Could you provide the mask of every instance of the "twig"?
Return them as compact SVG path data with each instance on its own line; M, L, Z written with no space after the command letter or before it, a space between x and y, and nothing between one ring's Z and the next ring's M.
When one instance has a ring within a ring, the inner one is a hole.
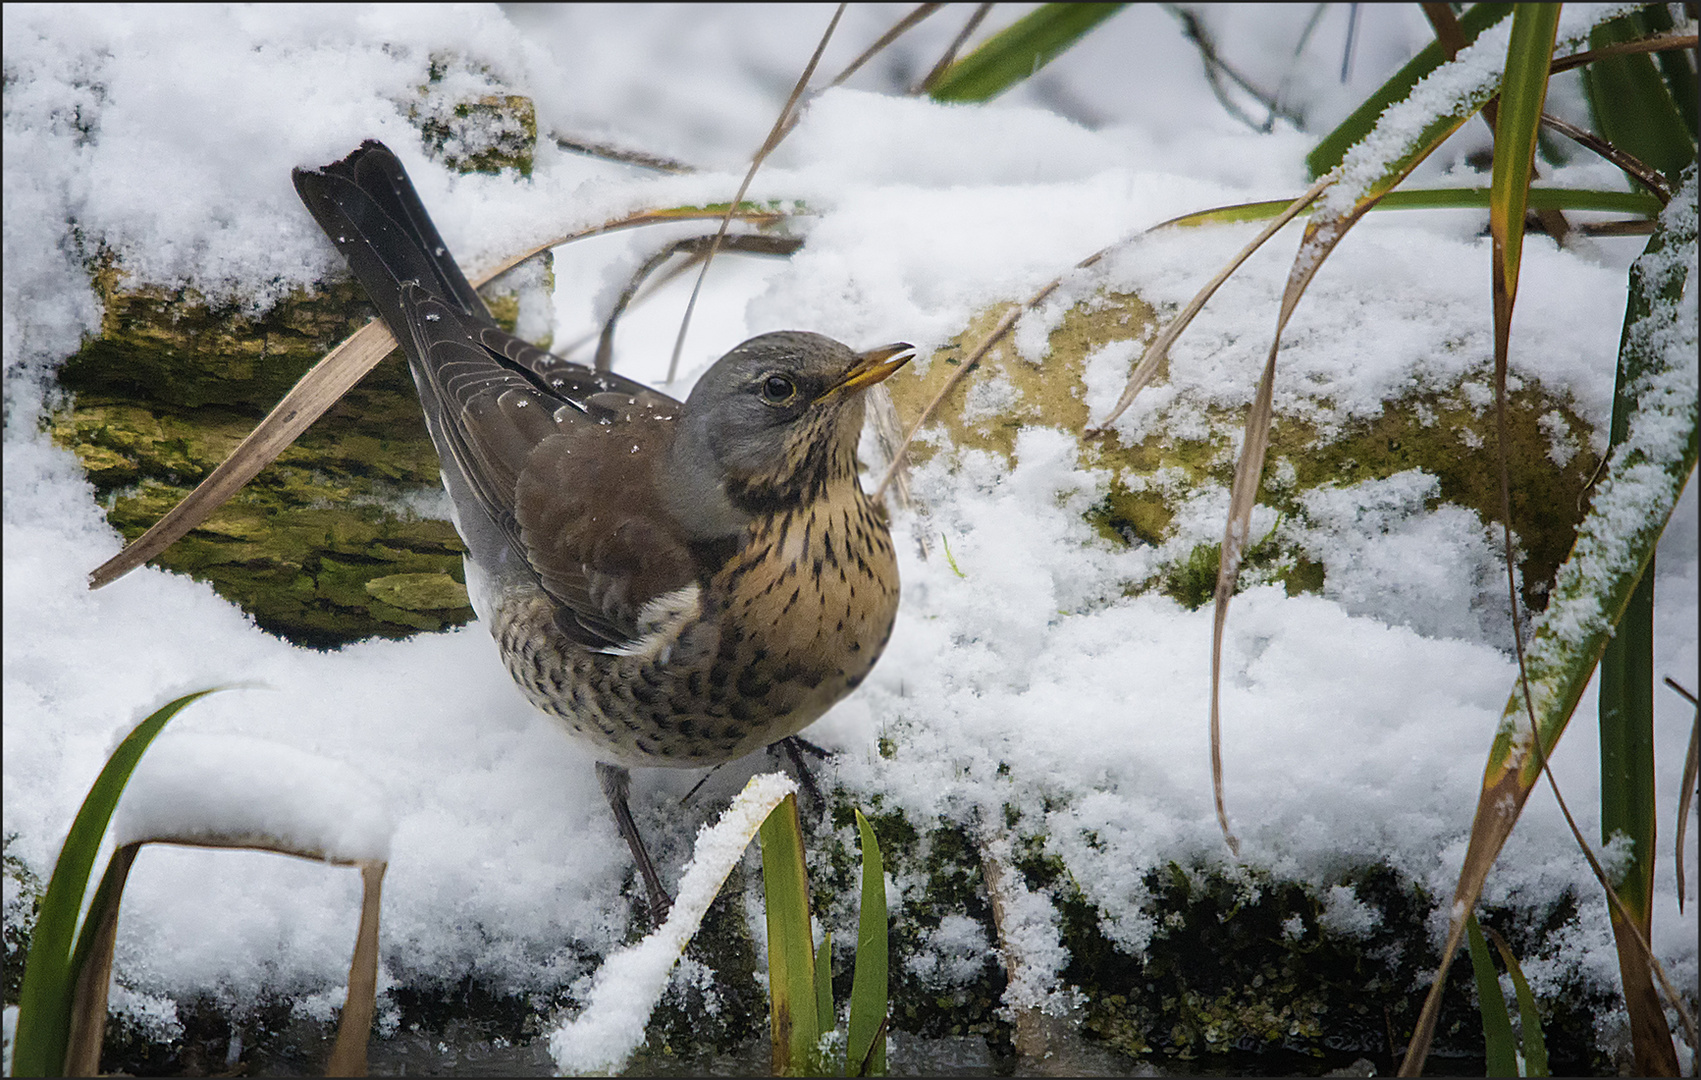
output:
M978 5L965 24L927 75L911 89L911 95L918 95L930 92L946 71L950 68L962 46L994 6L992 2L983 2Z
M711 234L684 239L663 247L649 257L629 279L604 322L594 360L594 368L599 371L612 370L613 342L616 324L634 298L641 285L655 270L678 253L692 257L677 272L681 272L704 259L713 239ZM721 239L722 250L770 256L790 256L802 246L803 240L797 237L754 234L732 234ZM676 271L666 276L661 284L678 276Z
M758 169L789 129L788 122L847 6L843 2L837 7L829 24L764 142L755 155L708 251L684 313L671 357L666 382L674 382L683 345L693 311L709 266L729 227L735 210L742 201Z
M1550 65L1550 74L1556 74L1606 58L1672 50L1697 48L1698 36L1695 31L1679 31L1675 30L1634 41L1618 43L1556 59Z
M1541 118L1543 124L1591 150L1633 177L1661 202L1662 207L1669 204L1672 197L1670 185L1659 172L1628 153L1620 149L1593 133L1544 112Z
M834 87L841 85L869 60L918 23L943 7L944 3L924 3L919 5L891 28L871 45L832 80L829 86Z
M697 172L696 167L672 158L604 143L553 133L550 137L560 149L668 173L683 174Z
M1204 63L1206 75L1214 94L1226 110L1254 130L1264 134L1271 131L1278 116L1300 125L1303 118L1281 106L1278 97L1254 84L1221 57L1209 32L1194 12L1180 5L1165 3L1163 8L1180 23L1185 36L1195 44ZM1268 115L1263 122L1255 121L1231 99L1221 82L1224 76L1266 109Z

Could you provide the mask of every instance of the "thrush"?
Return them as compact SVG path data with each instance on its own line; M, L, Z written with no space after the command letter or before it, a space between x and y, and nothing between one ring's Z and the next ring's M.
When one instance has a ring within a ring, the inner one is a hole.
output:
M792 331L761 334L737 346L709 367L683 402L623 376L566 361L501 330L450 254L396 156L370 140L342 161L292 174L299 196L347 261L406 355L463 542L469 595L513 679L530 702L596 747L599 781L647 887L652 917L659 921L669 902L627 806L628 765L688 767L717 765L795 735L863 681L889 641L899 599L898 571L887 526L860 486L855 451L864 415L863 393L911 358L902 343L859 352L820 334Z

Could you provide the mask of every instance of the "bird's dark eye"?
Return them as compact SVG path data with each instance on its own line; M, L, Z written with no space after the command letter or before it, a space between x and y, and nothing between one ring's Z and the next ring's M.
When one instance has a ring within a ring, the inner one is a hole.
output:
M772 374L765 377L760 385L760 393L765 402L775 405L788 404L796 395L796 386L790 379L782 375Z

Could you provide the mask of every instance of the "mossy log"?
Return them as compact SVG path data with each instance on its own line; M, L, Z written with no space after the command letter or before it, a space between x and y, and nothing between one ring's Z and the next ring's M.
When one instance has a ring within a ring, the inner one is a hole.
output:
M398 352L387 358L230 501L152 563L206 581L253 616L259 627L300 644L326 648L373 636L398 637L460 625L472 619L461 562L464 548L449 521L435 453L424 426L412 381ZM53 439L76 454L115 528L132 541L200 483L322 355L374 316L360 289L344 275L319 289L294 291L257 314L239 296L215 302L190 287L165 287L129 280L117 255L104 251L91 265L91 278L104 308L100 330L58 371L66 402L49 420ZM536 135L535 113L528 98L497 94L466 101L439 100L431 91L453 60L439 58L413 112L429 151L458 171L530 171ZM547 252L482 290L498 322L547 348L552 276Z
M1090 431L1084 374L1088 357L1113 341L1148 342L1156 327L1154 311L1140 297L1123 293L1100 293L1069 308L1049 334L1043 363L1029 362L1006 335L947 396L909 453L921 462L944 449L979 449L1012 460L1018 431L1033 424L1058 428L1078 436L1081 466L1110 471L1109 492L1090 517L1110 540L1158 545L1170 538L1179 498L1202 484L1230 485L1244 412L1206 403L1200 410L1209 418L1208 434L1181 433L1160 423L1138 441L1126 441L1118 431ZM1439 479L1439 500L1472 509L1486 523L1500 520L1494 405L1471 382L1489 377L1486 370L1450 389L1417 392L1385 401L1380 415L1323 431L1313 419L1276 413L1259 501L1287 515L1297 511L1301 494L1325 484L1342 486L1420 469ZM1525 601L1535 611L1545 607L1547 590L1573 542L1595 460L1591 453L1554 454L1554 446L1590 447L1593 432L1568 395L1531 379L1508 394L1508 462L1512 494L1511 523L1518 541ZM924 364L911 365L887 381L900 420L906 430L1012 305L986 309ZM1217 571L1216 544L1204 544L1181 558L1153 585L1191 607L1210 599ZM1302 553L1267 544L1248 552L1247 567L1267 566L1293 592L1320 590L1325 573Z

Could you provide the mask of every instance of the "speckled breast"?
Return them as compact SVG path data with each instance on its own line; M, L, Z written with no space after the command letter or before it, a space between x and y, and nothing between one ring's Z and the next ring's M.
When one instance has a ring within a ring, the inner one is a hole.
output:
M609 758L633 765L692 767L729 761L800 731L859 685L877 661L890 636L899 598L897 566L888 530L858 486L848 486L804 507L759 521L738 553L702 585L697 618L684 624L672 644L640 655L615 655L587 650L566 639L554 626L550 601L539 591L528 598L510 593L498 607L493 631L511 675L533 703L597 745Z

